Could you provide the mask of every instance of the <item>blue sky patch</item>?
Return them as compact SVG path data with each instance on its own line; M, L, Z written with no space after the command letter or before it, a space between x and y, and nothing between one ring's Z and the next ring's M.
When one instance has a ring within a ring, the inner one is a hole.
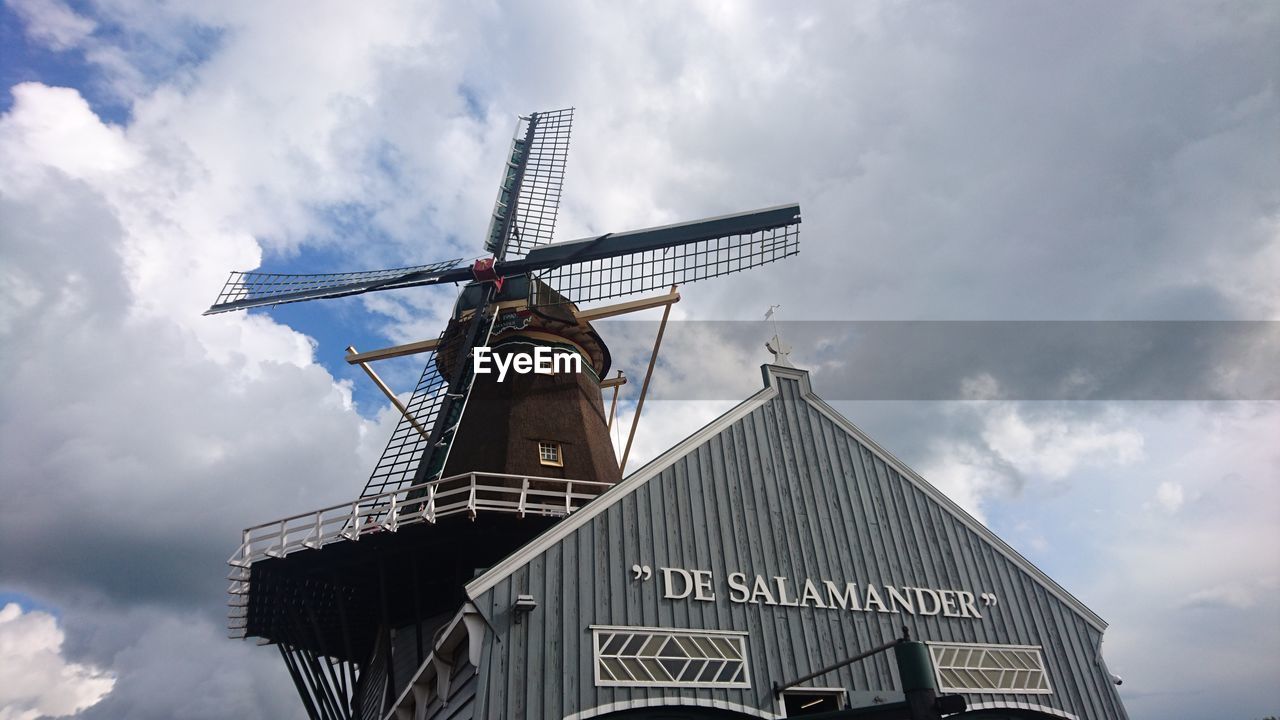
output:
M0 82L6 90L0 96L0 112L10 111L14 101L10 88L24 82L38 82L50 86L69 87L77 89L103 121L118 124L128 123L131 108L96 78L94 69L79 50L54 51L28 38L24 21L5 4L0 4Z
M47 613L59 619L61 618L61 612L59 608L24 593L0 589L0 608L10 603L16 603L22 608L23 612L39 611Z

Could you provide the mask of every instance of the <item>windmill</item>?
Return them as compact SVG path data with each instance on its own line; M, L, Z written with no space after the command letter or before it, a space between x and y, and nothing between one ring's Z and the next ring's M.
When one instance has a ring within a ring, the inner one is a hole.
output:
M399 409L401 418L358 501L246 530L241 548L232 559L232 630L278 645L311 717L354 718L396 693L408 663L396 663L396 653L422 659L424 638L437 629L439 614L457 605L461 585L477 568L496 561L621 477L599 406L611 359L589 321L675 302L678 285L757 267L798 253L799 206L792 204L664 226L553 243L573 115L572 108L521 116L508 153L481 257L376 271L297 275L234 271L207 314L446 283L462 285L450 321L437 338L364 353L348 348L347 362L360 364ZM476 352L488 346L511 353L534 345L585 358L586 371L569 377L523 376L504 385L474 372ZM425 353L425 367L408 402L403 404L368 366L369 361ZM582 311L577 305L665 289L666 295ZM471 521L448 525L442 518L456 511ZM523 454L512 449L537 440L537 453Z

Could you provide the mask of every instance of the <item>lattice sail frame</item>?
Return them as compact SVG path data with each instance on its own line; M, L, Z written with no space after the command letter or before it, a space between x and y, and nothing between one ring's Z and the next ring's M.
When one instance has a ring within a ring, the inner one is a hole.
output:
M428 444L428 439L437 420L444 396L448 391L447 380L438 372L435 350L428 353L423 372L405 408L423 430L416 429L407 417L401 416L360 497L365 498L413 484L414 478Z
M523 255L535 247L551 243L554 235L567 160L574 108L538 113L536 126L528 149L528 160L515 210L515 225L506 245L508 258Z
M393 288L427 283L439 274L463 265L465 260L458 258L425 265L380 270L337 273L291 274L233 271L207 314L253 307L256 300L263 305L274 305L365 291L374 288Z
M745 270L786 258L799 252L799 223L746 234L738 234L692 242L661 250L650 250L580 263L573 263L531 274L557 292L561 300L542 293L529 297L532 304L545 305L561 302L585 303L656 290ZM530 283L531 294L537 289L537 283Z
M460 338L450 338L448 325L440 336L437 350L428 353L423 372L406 407L408 414L417 424L417 428L405 415L401 416L360 497L367 498L436 478L444 467L475 379L470 367L470 355L474 347L486 345L491 337L497 313L479 318L484 323L474 346L464 348ZM448 419L455 425L439 434L439 446L432 460L431 477L419 478L419 468L426 458L430 438L435 435L435 426ZM450 389L448 380L439 371L442 362L446 368L462 363L464 370L458 389ZM441 415L446 393L456 392L461 399L452 420Z
M567 160L574 108L536 113L520 120L503 171L485 248L506 259L518 257L541 245L549 244L553 239ZM509 226L505 221L512 211L515 216Z

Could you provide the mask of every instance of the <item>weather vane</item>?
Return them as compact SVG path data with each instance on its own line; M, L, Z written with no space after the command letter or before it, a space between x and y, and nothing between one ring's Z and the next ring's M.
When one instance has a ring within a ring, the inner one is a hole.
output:
M782 306L778 304L770 306L765 315L765 320L772 320L774 332L773 336L765 345L766 349L775 356L773 364L786 367L794 367L789 359L789 355L792 351L792 347L783 342L780 337L774 312Z

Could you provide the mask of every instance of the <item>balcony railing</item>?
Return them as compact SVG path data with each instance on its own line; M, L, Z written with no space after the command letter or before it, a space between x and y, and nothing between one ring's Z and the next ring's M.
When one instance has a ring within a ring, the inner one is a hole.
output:
M234 637L244 637L244 610L249 590L250 566L258 560L282 557L304 549L317 549L336 542L355 541L375 533L395 532L402 527L425 523L433 524L441 518L464 514L473 519L481 512L496 512L564 518L612 486L608 483L492 473L466 473L379 494L254 526L244 530L239 548L229 559L230 628Z
M369 533L392 532L403 526L435 522L441 518L464 513L474 519L478 512L502 512L529 515L564 517L578 509L610 487L609 483L489 473L466 473L375 495L262 524L244 530L240 547L227 563L245 568L260 559L284 556L303 549L317 549L331 543L346 540L356 541Z

